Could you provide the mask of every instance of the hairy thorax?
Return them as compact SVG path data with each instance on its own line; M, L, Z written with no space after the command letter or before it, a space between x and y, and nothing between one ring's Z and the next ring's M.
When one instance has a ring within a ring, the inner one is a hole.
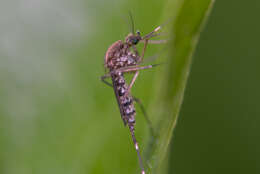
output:
M109 69L111 71L119 68L136 65L138 62L140 58L139 55L136 54L131 51L129 45L119 40L110 46L107 51L105 57L105 67Z

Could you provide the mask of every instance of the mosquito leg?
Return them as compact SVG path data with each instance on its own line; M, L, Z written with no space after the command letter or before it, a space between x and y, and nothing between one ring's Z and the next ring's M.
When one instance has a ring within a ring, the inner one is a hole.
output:
M154 30L143 37L142 40L146 40L147 38L147 40L151 38L152 36L153 38L155 34L153 33L155 33L161 29L161 26L158 26L158 27L154 29Z
M113 85L104 79L111 77L110 74L106 74L103 76L101 76L101 81L107 85L111 87L113 87Z
M137 70L133 78L132 79L130 84L125 94L126 97L129 93L130 91L130 90L132 87L135 81L136 80L139 73ZM105 83L107 85L111 87L113 87L113 85L105 80L106 77L107 79L107 76L102 76L101 79L101 81Z
M142 37L144 38L138 42L144 43L147 38L149 44L150 41L149 40L150 38L160 36L165 35L165 33L154 33L150 35L149 38Z
M134 126L130 125L129 124L129 128L132 138L135 148L136 151L138 156L139 163L141 170L141 174L145 174L144 166L142 161L141 154L139 148L138 143L135 137L134 128Z
M154 33L161 29L160 25L159 27L158 27L153 31L147 35L143 37L141 41L145 42L144 43L144 46L142 52L140 60L142 63L143 60L145 51L147 47L148 43L153 43L153 41L148 40L152 37L154 37L160 35L160 33L156 33L158 34Z
M172 20L173 19L170 19L163 24L154 29L154 30L143 37L142 40L149 39L152 37L159 35L161 34L159 33L155 33L158 32L160 30L162 30L160 29Z
M148 42L148 39L145 39L144 41L144 45L141 56L140 60L142 63L144 55Z
M147 42L150 44L164 44L169 42L166 40L148 40ZM145 41L144 40L144 42L145 42Z
M138 74L139 76L139 71L136 71L135 74L130 83L125 94L123 95L127 96L129 94L130 90L132 87L137 78Z
M120 72L124 73L127 72L134 72L145 69L149 69L159 65L161 64L152 64L154 65L140 66L131 66L120 68L111 72L112 73Z
M143 104L142 104L141 100L135 97L133 97L133 99L140 107L140 108L143 113L145 119L147 123L150 130L151 135L154 137L155 137L155 133L153 128L151 120L150 120L148 115Z
M150 35L150 38L160 36L164 34L161 33L152 33L154 34Z
M111 77L111 74L119 72L123 73L126 72L137 72L138 70L149 69L159 65L160 64L153 64L155 65L141 66L134 66L124 67L113 71L108 74L106 74L103 76L101 76L101 81L103 82L109 86L113 87L111 86L113 85L104 79ZM136 73L131 82L130 87L131 85L130 89L133 86L134 82L136 79L139 73Z

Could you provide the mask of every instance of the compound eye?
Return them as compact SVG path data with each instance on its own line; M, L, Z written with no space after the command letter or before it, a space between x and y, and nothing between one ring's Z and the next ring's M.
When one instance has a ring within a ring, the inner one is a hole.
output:
M133 38L132 42L135 46L139 41L137 38Z

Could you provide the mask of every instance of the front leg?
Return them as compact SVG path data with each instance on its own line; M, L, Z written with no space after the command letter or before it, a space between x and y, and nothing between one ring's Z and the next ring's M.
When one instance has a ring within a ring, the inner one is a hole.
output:
M113 85L104 79L110 78L108 77L111 77L110 73L108 74L103 75L105 76L101 76L101 81L107 85L111 87L113 87Z
M154 67L160 65L158 64L153 64L155 65L140 66L138 65L134 66L130 66L117 69L110 72L111 74L113 73L117 73L119 72L123 73L127 73L139 71L139 70L150 69Z

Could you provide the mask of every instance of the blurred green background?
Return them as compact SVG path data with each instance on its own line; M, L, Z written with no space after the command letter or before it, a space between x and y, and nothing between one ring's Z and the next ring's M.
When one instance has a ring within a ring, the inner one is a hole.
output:
M7 1L2 0L0 7L0 139L0 173L7 174L40 174L53 173L72 174L123 173L136 173L138 169L136 155L128 131L123 125L112 89L101 83L99 77L104 74L103 61L104 55L108 46L115 41L123 38L129 31L128 23L126 19L129 9L134 15L136 27L143 33L147 33L167 19L162 19L164 12L166 1L140 1L136 0L128 1L112 0L108 1L80 0L71 1L63 0L37 0ZM259 130L257 126L260 110L258 106L259 92L259 61L258 40L260 25L258 21L260 2L254 1L232 0L228 1L217 1L197 47L180 116L171 146L170 165L169 173L230 173L259 173ZM153 97L153 79L158 69L141 74L132 92L141 99L147 109ZM137 137L141 145L146 140L147 127L142 116L137 116ZM150 50L146 55L151 55L157 51ZM140 110L136 111L141 115Z
M185 95L183 104L171 147L171 173L186 174L190 173L211 174L238 174L242 173L255 174L260 173L260 130L259 123L260 109L259 105L260 91L260 83L259 79L260 71L259 67L260 63L259 41L260 29L260 24L258 21L260 14L260 2L252 0L248 1L236 0L238 1L217 1L216 2L207 25L201 35L199 43L193 60L193 64Z

